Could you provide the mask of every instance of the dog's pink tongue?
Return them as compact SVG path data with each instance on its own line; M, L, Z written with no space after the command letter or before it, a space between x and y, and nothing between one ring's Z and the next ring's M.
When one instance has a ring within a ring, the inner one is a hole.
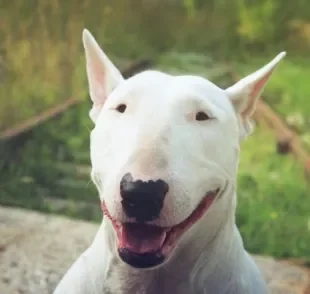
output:
M158 250L162 247L166 237L166 232L160 228L148 225L141 224L127 223L128 224L123 224L119 238L119 247L126 248L133 252L143 254L141 253L153 252Z

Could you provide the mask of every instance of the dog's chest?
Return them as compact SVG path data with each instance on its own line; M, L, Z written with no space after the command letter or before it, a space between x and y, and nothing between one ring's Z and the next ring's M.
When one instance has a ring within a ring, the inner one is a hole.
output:
M182 285L182 284L172 286L172 285L158 285L153 284L155 285L150 285L146 287L143 285L135 285L130 287L122 286L119 285L115 287L116 286L105 286L103 290L103 294L159 294L157 293L164 294L172 294L170 293L179 294L183 294L194 293L192 289L186 285ZM201 292L201 294L205 293Z
M115 274L111 273L110 277L106 281L105 285L103 289L103 294L169 294L185 294L194 293L201 294L190 285L190 281L186 279L176 279L168 273L156 275L143 274L140 276L122 274L115 272ZM200 292L202 294L205 292ZM120 279L119 277L123 277Z

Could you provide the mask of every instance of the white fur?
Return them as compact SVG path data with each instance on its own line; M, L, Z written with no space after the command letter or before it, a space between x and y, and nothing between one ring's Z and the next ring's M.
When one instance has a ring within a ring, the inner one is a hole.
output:
M104 200L112 217L120 221L127 221L120 204L119 185L122 176L129 171L135 179L149 180L164 179L169 185L169 190L161 216L154 224L164 226L175 225L187 218L197 206L207 191L220 188L220 194L202 219L183 235L169 260L162 266L149 270L134 269L123 263L117 256L115 241L115 233L110 221L104 218L97 235L91 245L71 267L55 290L55 294L121 293L202 294L262 294L267 293L266 285L261 274L251 258L244 249L241 237L235 223L236 193L236 178L238 163L240 140L250 133L250 118L254 111L256 102L272 71L285 54L281 53L270 63L226 90L222 90L206 79L196 76L173 76L157 71L145 71L125 81L119 72L102 51L90 33L84 29L83 40L86 54L88 78L91 98L94 104L91 114L95 127L91 134L91 148L92 177L99 190L101 200ZM205 121L196 121L195 116L198 111L205 111L212 119ZM126 111L122 114L114 109L121 103L128 105Z

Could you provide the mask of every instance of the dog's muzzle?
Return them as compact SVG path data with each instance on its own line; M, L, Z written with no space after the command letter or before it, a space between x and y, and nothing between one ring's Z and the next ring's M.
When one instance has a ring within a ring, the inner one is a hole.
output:
M102 209L106 217L110 219L115 230L116 234L117 249L120 259L129 265L135 268L152 268L164 263L170 255L171 252L175 247L178 241L183 234L203 216L212 204L216 197L219 193L219 189L208 192L194 211L182 222L170 227L164 227L152 225L145 222L121 222L111 217L107 208L104 202L102 204Z

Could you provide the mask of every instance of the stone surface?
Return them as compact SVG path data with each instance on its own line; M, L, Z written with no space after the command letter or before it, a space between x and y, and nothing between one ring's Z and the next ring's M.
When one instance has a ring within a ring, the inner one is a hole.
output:
M66 270L79 255L91 242L98 228L97 224L78 221L56 216L46 215L34 212L18 209L6 208L0 206L0 293L21 294L51 294L59 280ZM271 294L310 294L309 287L310 281L309 270L284 261L278 261L267 257L255 256L254 258L261 268L265 276L269 286Z

